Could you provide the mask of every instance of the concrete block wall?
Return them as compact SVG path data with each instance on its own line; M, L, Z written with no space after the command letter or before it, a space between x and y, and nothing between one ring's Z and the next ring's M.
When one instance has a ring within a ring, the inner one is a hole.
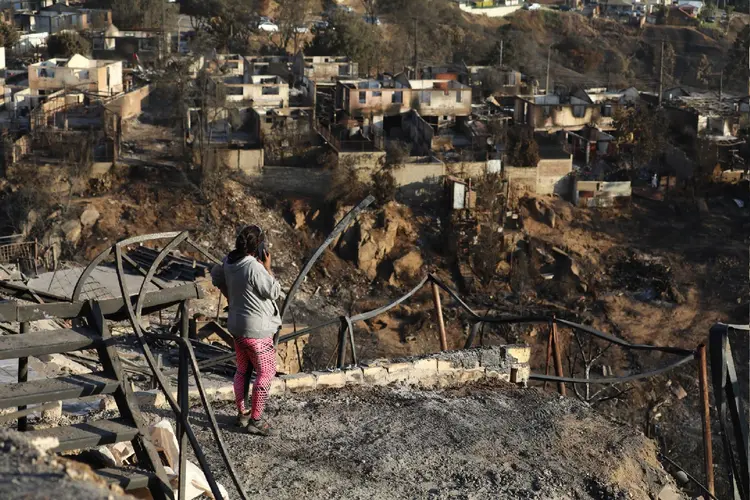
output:
M273 380L270 395L292 394L318 390L338 389L349 386L363 386L368 387L398 385L413 386L426 389L450 387L481 380L496 380L525 385L529 378L531 349L528 345L505 345L444 352L418 357L413 357L391 360L376 360L342 370L300 373L277 376ZM222 385L206 388L208 397L217 400L234 401L234 394L231 380ZM191 387L188 395L192 398L199 398L197 390ZM156 399L166 405L164 398ZM160 402L153 405L160 406Z

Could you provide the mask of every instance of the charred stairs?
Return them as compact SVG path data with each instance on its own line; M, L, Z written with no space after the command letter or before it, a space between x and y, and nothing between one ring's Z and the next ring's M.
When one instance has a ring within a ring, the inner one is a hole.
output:
M0 384L0 409L18 408L20 413L29 405L36 405L97 395L112 395L119 411L119 418L91 421L70 425L27 431L25 419L19 419L19 430L24 431L30 439L52 438L57 441L50 451L61 452L87 449L129 440L133 445L138 462L138 468L109 468L97 470L98 474L109 482L119 484L125 491L148 487L154 499L173 498L172 489L157 451L151 442L136 399L120 365L120 361L103 313L96 302L90 302L87 313L73 322L85 326L56 330L0 336L0 360L19 359L19 366L25 366L27 358L89 349L96 350L103 370L95 373L26 381L19 370L19 383Z

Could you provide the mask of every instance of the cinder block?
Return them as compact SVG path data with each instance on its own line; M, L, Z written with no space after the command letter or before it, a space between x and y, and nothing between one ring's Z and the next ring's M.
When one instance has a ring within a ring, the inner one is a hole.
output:
M499 349L493 348L488 348L479 351L479 362L480 366L485 367L495 367L501 365L501 353Z
M530 362L531 350L530 346L522 345L510 345L506 347L506 354L514 358L514 363L526 363Z
M427 358L423 359L419 359L413 362L414 370L416 372L425 372L436 373L438 370L438 360L434 358Z
M511 368L510 381L517 384L523 385L527 384L530 374L530 366L527 364L519 364L515 365Z
M364 383L364 379L363 372L362 368L354 368L345 371L345 380L347 385L360 385Z
M274 377L272 380L269 392L270 395L281 395L285 393L287 387L286 380L280 377Z
M313 372L317 379L317 389L332 388L340 388L346 386L346 377L344 371L337 371L335 372Z
M391 364L386 367L388 372L388 383L399 382L403 382L408 380L413 369L414 364L407 362L401 363L395 363Z
M418 387L428 389L434 388L438 386L440 378L436 371L431 373L430 372L422 371L423 372L416 372L422 375L418 378L414 377L414 373L410 381L418 386Z
M437 367L438 373L449 372L454 372L461 368L454 367L453 362L447 360L437 359Z
M486 371L485 375L487 379L494 379L501 380L506 382L510 382L510 374L506 371L493 370L488 368Z
M287 392L302 392L315 390L317 383L316 377L311 373L300 373L296 374L283 376L286 386Z
M450 387L456 385L458 380L459 372L457 369L452 371L439 371L436 378L436 387L441 388Z
M379 367L363 367L363 373L364 383L368 385L386 385L388 382L388 374L387 370L383 367L377 366Z
M456 379L457 383L468 383L483 379L485 376L485 368L477 368L475 369L463 370L456 372Z
M232 385L225 385L217 388L214 395L214 399L220 401L234 401L234 389Z

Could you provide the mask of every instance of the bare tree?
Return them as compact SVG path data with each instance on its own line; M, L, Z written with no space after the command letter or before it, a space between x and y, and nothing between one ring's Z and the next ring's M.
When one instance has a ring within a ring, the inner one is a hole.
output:
M573 335L576 341L578 348L578 352L569 352L569 360L571 377L575 377L577 370L579 359L583 368L583 377L587 380L591 379L591 370L609 350L614 344L609 343L604 349L591 337L587 336L587 342L582 342L580 332L574 332ZM631 388L620 389L614 384L601 386L603 387L595 391L592 390L592 384L586 383L584 384L585 389L583 395L579 389L579 384L573 384L573 388L576 395L580 400L588 404L598 404L605 401L618 398L629 391ZM607 365L602 364L603 367Z
M277 21L279 29L279 39L278 46L280 50L287 51L290 42L293 42L293 53L296 53L299 47L300 35L306 32L311 21L314 13L319 11L321 7L320 0L278 0Z

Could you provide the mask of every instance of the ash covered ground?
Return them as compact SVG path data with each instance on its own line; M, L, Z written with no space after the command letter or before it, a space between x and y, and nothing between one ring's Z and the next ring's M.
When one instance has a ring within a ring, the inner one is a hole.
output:
M672 480L657 462L655 444L633 429L611 422L575 400L499 383L470 385L459 389L423 390L408 388L357 388L271 398L267 415L280 432L280 436L264 438L243 434L234 426L235 408L228 404L216 408L223 435L238 472L251 498L310 499L346 498L357 499L386 498L485 498L594 499L657 498L664 488L675 490ZM200 408L190 417L221 482L230 490L232 482L221 466L221 459L214 445ZM152 420L169 415L149 414Z

